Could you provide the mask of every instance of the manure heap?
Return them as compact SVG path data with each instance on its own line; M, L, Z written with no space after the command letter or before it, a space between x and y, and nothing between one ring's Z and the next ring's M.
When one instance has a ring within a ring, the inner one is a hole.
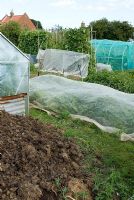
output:
M65 138L62 132L56 128L51 125L43 124L38 121L31 118L18 116L14 116L0 110L0 171L1 175L0 182L0 195L2 200L45 200L49 199L58 200L60 199L59 188L56 188L55 180L60 180L60 189L63 189L67 187L72 178L83 181L83 180L87 183L89 179L86 176L82 171L81 163L83 156L78 146L74 142L73 140Z

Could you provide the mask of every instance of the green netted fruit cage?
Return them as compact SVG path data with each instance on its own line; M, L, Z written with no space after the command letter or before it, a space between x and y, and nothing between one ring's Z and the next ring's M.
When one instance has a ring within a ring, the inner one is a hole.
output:
M99 40L95 39L91 41L91 43L95 51L96 57L96 61L97 63L101 63L109 65L111 65L113 71L114 70L123 70L121 71L128 70L134 70L134 42L113 41L111 40Z

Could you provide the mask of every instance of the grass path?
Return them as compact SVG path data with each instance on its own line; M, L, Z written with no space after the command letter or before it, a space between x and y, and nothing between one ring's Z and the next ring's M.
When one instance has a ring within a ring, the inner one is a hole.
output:
M78 120L73 120L64 114L63 114L57 118L53 117L54 116L49 116L45 113L35 109L31 109L29 114L33 117L38 119L44 123L52 124L57 127L63 130L65 137L71 137L76 138L77 142L85 153L85 158L86 172L90 174L93 178L94 186L93 191L95 195L95 200L134 200L134 144L130 142L121 142L116 135L110 135L101 131L94 126Z

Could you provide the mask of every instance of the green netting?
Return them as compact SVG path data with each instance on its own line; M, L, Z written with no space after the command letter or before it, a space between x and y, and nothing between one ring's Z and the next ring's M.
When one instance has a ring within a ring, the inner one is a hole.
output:
M134 69L134 42L124 42L120 41L104 40L96 40L96 39L91 41L92 45L95 49L96 55L96 62L98 63L102 63L106 64L111 65L113 70L129 70Z

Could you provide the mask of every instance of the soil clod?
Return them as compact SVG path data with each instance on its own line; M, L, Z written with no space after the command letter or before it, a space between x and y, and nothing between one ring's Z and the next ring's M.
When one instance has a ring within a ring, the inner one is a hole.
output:
M81 151L74 141L64 137L62 132L58 129L50 125L41 123L37 120L33 119L29 117L17 116L11 115L7 113L2 111L0 114L0 172L1 176L0 181L0 195L2 196L2 200L60 200L64 199L68 189L69 185L76 182L69 182L74 178L73 180L79 180L83 181L85 176L82 170L82 163L83 155ZM90 193L87 188L85 185L86 193Z

